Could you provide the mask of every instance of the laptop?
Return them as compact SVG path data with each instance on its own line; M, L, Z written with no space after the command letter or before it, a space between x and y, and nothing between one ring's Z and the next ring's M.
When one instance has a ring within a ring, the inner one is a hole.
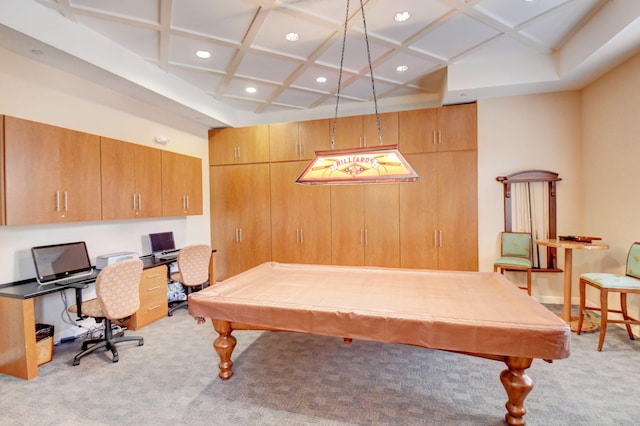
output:
M149 234L149 239L151 251L156 259L172 259L177 257L180 250L175 247L173 232L167 232L155 233Z
M94 280L97 276L98 272L94 270L90 262L85 242L78 242L66 243L42 246L32 247L31 252L36 272L36 278L39 284L55 284L64 285L77 282L82 282Z

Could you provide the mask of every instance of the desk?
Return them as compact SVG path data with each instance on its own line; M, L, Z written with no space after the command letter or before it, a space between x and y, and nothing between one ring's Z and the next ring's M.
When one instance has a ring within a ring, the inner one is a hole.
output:
M567 324L498 273L480 272L431 271L385 268L284 264L268 262L189 296L189 313L201 321L209 317L219 335L215 340L214 347L220 358L219 377L225 381L233 375L231 357L236 341L231 331L239 329L262 329L299 332L341 337L348 341L353 338L411 345L456 352L504 362L507 366L500 376L508 395L506 421L511 424L522 424L524 398L534 385L525 372L535 358L549 360L569 357L570 348L570 332Z
M589 243L555 239L547 239L545 240L536 240L536 244L544 246L547 246L559 248L564 248L564 285L563 308L563 319L569 324L573 321L577 320L577 317L572 317L571 312L572 273L572 249L583 250L605 250L609 248L608 245L600 243ZM572 329L576 329L575 325Z
M70 289L75 289L76 295L76 304L80 305L82 301L82 289L90 285L86 283L59 285L53 284L39 285L34 278L0 285L0 373L7 374L27 380L32 379L38 376L38 371L36 347L34 298ZM168 264L175 260L161 261L151 258L141 258L145 269Z

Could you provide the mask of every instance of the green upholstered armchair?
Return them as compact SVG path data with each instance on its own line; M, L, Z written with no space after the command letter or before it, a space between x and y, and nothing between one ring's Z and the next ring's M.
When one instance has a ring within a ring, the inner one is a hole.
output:
M531 234L526 232L501 232L501 255L494 263L494 271L499 271L503 274L505 270L517 270L526 271L527 275L527 287L518 287L525 290L531 295L532 256L531 239Z
M629 249L624 275L612 273L589 273L581 274L579 283L580 295L580 309L577 330L577 334L581 334L585 311L601 311L600 332L598 347L598 351L602 350L608 323L616 323L625 324L630 339L635 340L631 328L631 324L640 324L640 320L630 317L627 312L627 293L640 293L640 242L634 242ZM586 305L586 285L600 290L600 307ZM608 307L608 296L610 292L620 294L620 309L612 309ZM614 318L609 318L609 313L620 314Z

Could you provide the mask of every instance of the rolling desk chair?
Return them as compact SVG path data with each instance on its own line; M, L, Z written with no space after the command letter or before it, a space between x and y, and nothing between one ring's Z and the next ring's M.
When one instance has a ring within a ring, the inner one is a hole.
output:
M175 281L180 283L184 286L187 300L178 302L172 303L169 309L168 315L172 316L173 312L180 308L188 306L188 296L196 288L200 289L206 287L209 282L209 270L212 254L212 250L211 246L204 244L196 244L187 246L181 249L178 255L177 262L179 271L171 274L170 278Z
M97 298L82 302L81 308L83 315L94 317L97 322L104 321L104 336L99 339L85 340L82 345L82 351L75 356L73 365L79 365L81 358L103 347L111 351L113 363L118 362L119 358L116 343L127 341L137 341L139 346L145 344L142 337L127 336L121 335L114 338L112 330L112 321L121 319L131 316L138 310L140 305L139 290L140 280L143 268L143 262L139 259L129 259L106 266L99 274L96 280L95 287ZM69 308L69 312L77 312L78 306L74 305Z

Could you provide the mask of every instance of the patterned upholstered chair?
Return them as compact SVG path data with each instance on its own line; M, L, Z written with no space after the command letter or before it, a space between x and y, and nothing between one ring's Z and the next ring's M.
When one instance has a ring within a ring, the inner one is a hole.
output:
M182 248L178 255L177 262L179 271L171 274L170 278L175 281L180 283L184 286L187 300L173 303L169 309L168 315L172 316L173 312L180 308L188 306L188 295L196 289L201 289L205 287L209 284L209 277L210 265L212 254L212 249L209 245L201 244L194 244Z
M500 271L503 275L505 270L519 270L526 271L527 275L527 287L518 287L525 290L531 295L532 256L531 241L531 234L524 232L501 232L501 256L494 263L494 271Z
M640 293L640 242L634 242L629 249L626 265L625 275L610 273L589 273L581 274L579 283L580 299L580 309L577 330L577 335L581 333L584 319L585 311L601 311L600 332L598 347L598 351L602 350L608 323L616 323L625 324L630 339L635 340L631 328L631 324L640 324L640 320L630 317L627 312L627 293ZM586 289L587 285L600 290L600 307L586 305ZM620 293L620 309L611 309L608 305L608 293ZM620 314L614 318L609 318L609 313Z
M94 317L97 322L103 321L105 329L102 338L83 341L82 351L75 356L73 365L79 365L81 358L100 348L104 348L112 352L112 362L118 362L119 358L116 343L127 341L137 341L139 346L145 344L142 337L118 335L114 337L112 327L113 322L130 316L138 310L140 305L139 290L140 279L144 265L140 259L130 259L109 265L102 269L96 280L95 289L97 297L91 300L83 301L81 310L83 315ZM69 308L70 312L77 312L77 304Z

